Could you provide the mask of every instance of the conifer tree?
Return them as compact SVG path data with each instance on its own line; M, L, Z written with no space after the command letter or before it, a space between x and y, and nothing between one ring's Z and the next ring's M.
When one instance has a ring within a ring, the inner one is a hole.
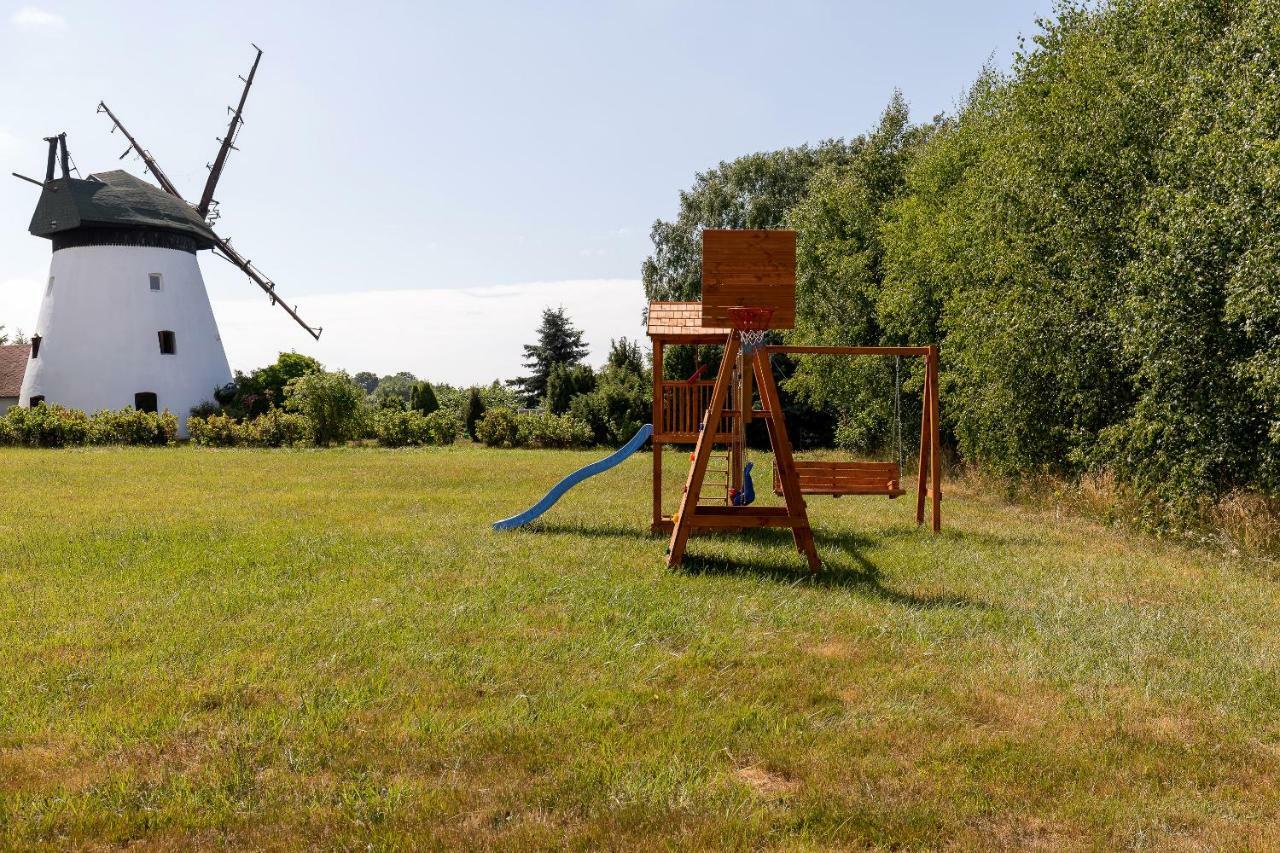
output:
M583 333L573 326L563 307L555 309L544 309L538 335L538 343L524 346L524 366L530 371L529 375L514 380L510 383L523 397L526 405L537 405L546 395L548 388L548 378L555 365L571 366L578 364L587 355L588 349L583 340Z

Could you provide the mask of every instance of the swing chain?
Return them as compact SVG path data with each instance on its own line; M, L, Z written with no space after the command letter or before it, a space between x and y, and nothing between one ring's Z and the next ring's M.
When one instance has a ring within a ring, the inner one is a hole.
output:
M902 414L901 356L895 356L895 387L894 408L895 422L894 429L898 464L901 471L905 465L905 455L903 443Z

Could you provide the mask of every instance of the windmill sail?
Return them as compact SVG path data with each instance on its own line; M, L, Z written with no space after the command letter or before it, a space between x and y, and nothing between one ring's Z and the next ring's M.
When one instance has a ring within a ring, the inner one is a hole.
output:
M274 283L230 245L230 241L215 234L214 241L220 255L239 268L270 297L272 304L280 307L300 326L315 339L319 340L324 327L314 327L304 321L294 307L281 300ZM201 211L188 203L163 171L152 155L142 146L104 102L100 102L98 110L107 114L114 124L128 140L130 146L122 157L133 151L142 159L147 169L165 192L177 198L192 208L194 214L204 220L207 210ZM261 54L259 50L228 133L205 188L205 195L210 199L225 160L230 141L234 138L241 121L240 114Z

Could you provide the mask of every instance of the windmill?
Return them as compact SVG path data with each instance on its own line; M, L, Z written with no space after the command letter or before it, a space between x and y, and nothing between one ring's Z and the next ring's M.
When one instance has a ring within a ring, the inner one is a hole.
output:
M281 299L274 282L211 227L219 215L214 193L244 123L243 110L263 52L254 44L256 54L236 107L227 107L231 117L197 204L187 202L148 150L144 148L103 101L97 106L130 143L120 159L136 153L159 188L120 169L76 178L64 134L45 138L49 146L45 181L15 175L43 188L29 229L31 234L52 240L53 256L21 393L22 406L46 401L91 411L104 408L168 409L178 415L184 434L187 411L213 397L214 390L230 382L231 375L196 257L205 248L239 268L303 329L318 341L323 330L305 323L294 307Z

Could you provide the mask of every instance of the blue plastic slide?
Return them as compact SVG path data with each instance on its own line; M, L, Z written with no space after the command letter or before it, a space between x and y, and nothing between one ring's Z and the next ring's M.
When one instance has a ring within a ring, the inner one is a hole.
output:
M557 483L544 497L528 510L506 519L494 522L493 527L497 530L509 530L522 526L536 519L548 510L572 487L591 477L614 467L629 457L649 439L653 431L652 424L645 424L627 444L609 456L578 469Z

